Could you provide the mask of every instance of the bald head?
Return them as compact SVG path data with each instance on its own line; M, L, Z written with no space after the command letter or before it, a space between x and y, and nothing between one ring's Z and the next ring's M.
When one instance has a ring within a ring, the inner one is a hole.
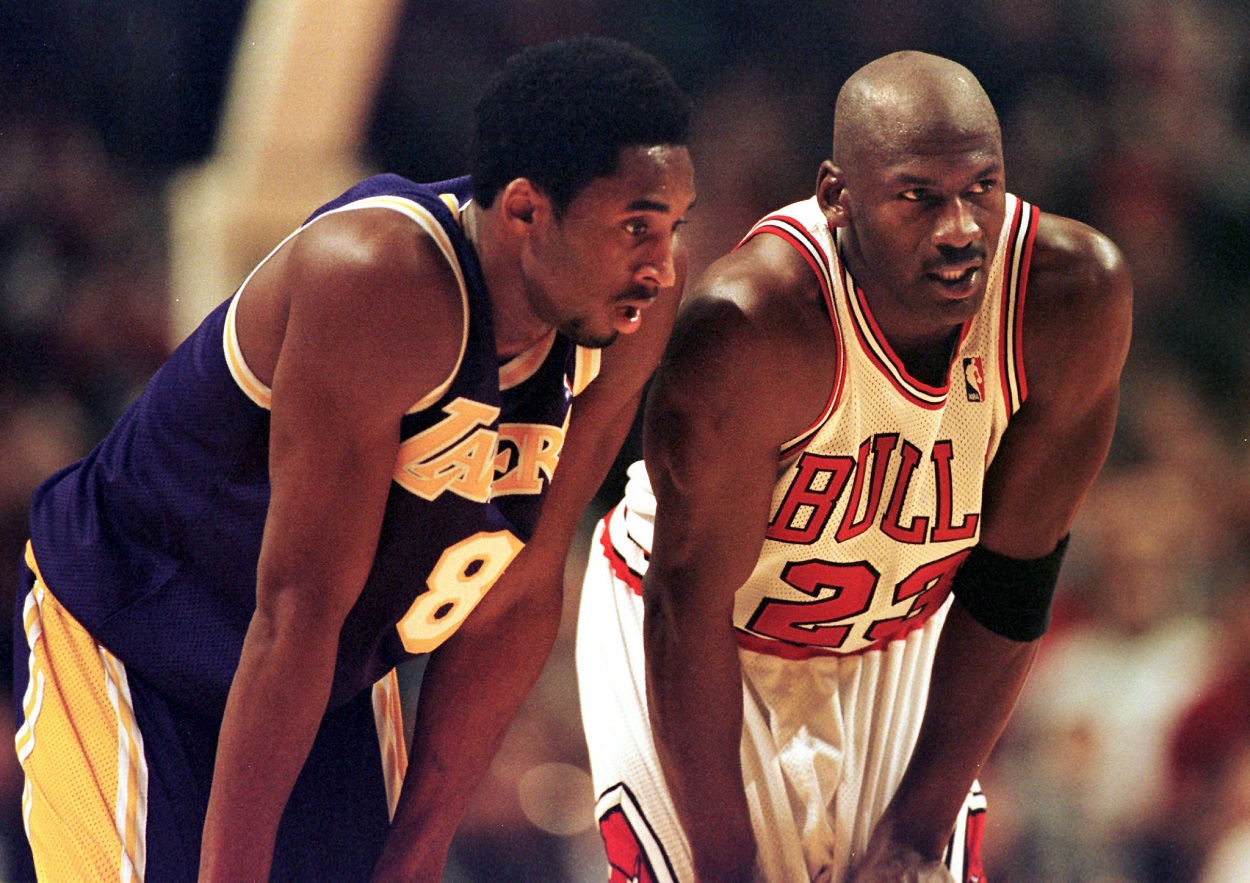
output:
M866 151L884 160L901 151L917 154L960 147L962 143L990 137L1001 140L997 115L989 99L973 74L966 67L942 57L908 50L881 57L856 71L844 84L836 100L833 148L833 161L844 169L856 166Z

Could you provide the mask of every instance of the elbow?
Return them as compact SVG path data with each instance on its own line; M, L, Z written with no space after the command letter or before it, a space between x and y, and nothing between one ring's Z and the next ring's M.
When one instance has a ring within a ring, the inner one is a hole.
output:
M652 568L643 580L644 615L643 626L644 646L649 657L654 654L663 654L680 644L682 614L680 598L675 595L670 586L680 584L680 580L670 575L663 577Z
M668 606L649 592L644 592L643 642L644 646L644 658L650 672L653 661L665 654L667 648L672 645L673 627Z
M698 657L724 645L725 640L733 641L733 592L720 592L707 583L706 574L655 568L654 558L643 583L644 614L643 629L644 646L649 670L661 664L681 666L693 663Z
M290 659L306 654L319 660L332 659L336 656L343 625L358 593L335 593L330 586L306 576L261 564L258 574L256 606L249 623L246 642L253 652L266 657Z

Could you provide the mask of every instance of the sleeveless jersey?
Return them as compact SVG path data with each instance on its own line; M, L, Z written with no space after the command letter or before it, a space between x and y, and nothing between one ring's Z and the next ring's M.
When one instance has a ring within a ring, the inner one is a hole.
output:
M794 658L866 651L913 632L944 606L955 571L978 539L983 478L1008 422L1027 394L1021 349L1022 314L1030 254L1039 211L1010 194L981 310L961 328L944 387L932 387L912 379L877 327L868 304L839 257L834 234L813 198L791 205L760 220L741 242L766 233L783 237L801 253L819 280L836 340L833 389L819 421L782 447L783 467L775 486L767 535L754 571L735 595L734 622L743 648ZM634 464L620 510L609 520L603 546L618 576L640 593L650 551L655 505L645 470Z
M221 713L255 603L256 571L268 503L269 393L245 364L235 336L234 317L237 295L218 306L172 355L104 440L88 456L51 477L33 494L30 540L44 579L67 609L134 674L189 707ZM530 351L500 366L495 351L489 295L475 253L459 222L471 194L468 177L424 186L387 174L368 179L318 210L282 244L329 213L379 208L401 212L435 241L455 272L465 309L461 354L453 374L402 417L399 450L374 564L342 631L331 703L338 706L406 658L430 651L455 630L531 534L560 453L572 398L598 373L598 355L554 333Z
M742 679L741 773L757 843L756 878L763 880L841 880L867 844L906 771L924 717L931 670L949 600L951 575L978 538L983 478L1009 420L1026 396L1020 350L1020 324L1036 211L1011 196L980 311L959 330L945 384L937 388L915 382L879 332L870 308L840 260L834 234L813 198L765 217L743 240L767 233L784 237L804 257L819 281L837 345L829 365L833 389L819 420L783 446L765 537L754 571L734 595L734 618ZM580 600L577 641L578 683L601 833L612 864L633 878L683 882L694 878L692 854L668 791L647 712L642 584L653 539L656 504L643 462L630 465L624 497L597 529ZM959 880L980 879L980 840L986 803L976 785L960 813L946 861Z
M1020 345L1022 307L1037 210L1010 195L981 310L960 328L945 386L932 387L912 379L879 330L867 302L839 256L834 234L813 197L762 219L742 241L766 233L782 236L799 250L819 278L838 345L832 393L820 421L783 447L783 468L774 491L770 521L758 564L736 595L734 619L745 647L785 655L858 652L882 646L915 630L943 606L956 569L978 539L983 479L1009 420L1027 394Z

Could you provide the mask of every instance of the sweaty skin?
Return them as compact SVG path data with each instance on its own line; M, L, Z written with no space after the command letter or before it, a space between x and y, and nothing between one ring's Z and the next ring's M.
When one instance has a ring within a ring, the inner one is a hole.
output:
M764 540L782 445L816 421L829 396L836 353L816 277L795 250L775 236L760 236L710 266L684 305L649 398L644 437L647 466L657 500L654 546L644 582L648 704L661 765L702 882L752 880L756 849L739 760L742 725L742 682L732 618L734 592L752 572ZM958 327L979 308L1004 211L1005 184L999 126L988 99L965 68L925 54L899 53L870 64L848 81L837 101L833 159L821 165L815 195L830 224L842 229L842 253L884 334L913 377L935 385L945 379ZM1028 282L1023 350L1030 395L1009 426L985 479L980 544L1016 559L1048 554L1066 533L1109 448L1130 332L1131 282L1117 248L1101 234L1068 218L1041 215ZM1014 643L976 624L956 600L941 635L922 732L903 781L851 874L853 882L951 879L940 859L966 794L1010 714L1036 652L1036 643Z

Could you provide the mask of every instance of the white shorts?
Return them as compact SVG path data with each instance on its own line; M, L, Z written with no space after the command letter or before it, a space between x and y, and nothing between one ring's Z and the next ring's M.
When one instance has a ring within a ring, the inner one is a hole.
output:
M816 655L796 660L741 648L744 713L741 759L752 823L758 843L756 879L768 883L843 880L853 860L862 855L874 826L896 789L912 751L924 710L933 655L946 607L921 628L877 651L848 656ZM685 883L694 879L690 851L666 789L647 718L642 636L643 604L639 589L650 540L648 502L627 497L596 529L581 595L576 653L581 708L597 802L596 813L612 870L609 879ZM963 807L947 858L958 880L980 879L979 848L986 804L977 785Z

